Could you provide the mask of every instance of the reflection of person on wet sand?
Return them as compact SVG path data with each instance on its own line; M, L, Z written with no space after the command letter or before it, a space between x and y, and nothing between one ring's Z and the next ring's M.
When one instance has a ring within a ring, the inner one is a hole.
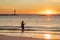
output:
M22 32L24 32L24 25L25 25L23 20L21 23Z

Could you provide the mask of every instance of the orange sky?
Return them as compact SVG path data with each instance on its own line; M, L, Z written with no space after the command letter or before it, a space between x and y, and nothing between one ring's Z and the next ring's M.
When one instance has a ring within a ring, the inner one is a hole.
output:
M48 9L56 11L58 13L60 13L60 0L0 0L0 14L13 14L13 10L15 9L17 14L19 13L20 14L38 14L39 11L40 13L40 11Z

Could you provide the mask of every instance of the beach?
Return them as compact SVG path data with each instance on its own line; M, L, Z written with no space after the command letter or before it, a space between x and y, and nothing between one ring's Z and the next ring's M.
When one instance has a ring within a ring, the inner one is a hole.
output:
M13 39L11 38L15 39L16 37L16 39L20 39L22 36L22 40L24 40L26 37L26 40L30 40L35 39L33 40L37 39L35 40L39 39L40 40L40 39L45 40L54 40L52 39L57 40L58 39L59 40L60 38L60 32L55 32L43 31L24 31L22 34L21 30L0 30L0 36L4 37L7 36L9 36L5 39L10 38L12 39L11 40Z
M6 15L4 16L0 16L0 35L2 35L2 37L8 36L6 39L7 40L9 36L9 38L12 39L10 40L15 39L16 36L16 39L20 40L18 39L22 37L22 40L24 40L26 37L26 40L30 39L29 40L35 39L33 40L37 39L41 40L39 39L46 40L44 39L49 40L47 39L51 40L49 39L56 39L54 40L58 39L59 40L60 38L60 16L52 16L48 17L48 16L34 15L13 15L9 16L11 15L7 16ZM21 24L21 21L24 20L25 25L24 28L25 26L24 33L21 33L21 26L20 28ZM3 40L3 39L4 38L0 39ZM11 37L12 38L10 38L10 37Z

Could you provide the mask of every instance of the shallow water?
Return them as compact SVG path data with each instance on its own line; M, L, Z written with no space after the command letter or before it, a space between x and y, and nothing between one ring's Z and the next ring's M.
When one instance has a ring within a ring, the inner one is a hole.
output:
M24 20L25 22L25 26L31 26L38 27L36 26L49 27L60 27L59 25L60 23L60 16L47 16L35 15L17 15L13 16L0 16L0 26L20 26L21 21Z

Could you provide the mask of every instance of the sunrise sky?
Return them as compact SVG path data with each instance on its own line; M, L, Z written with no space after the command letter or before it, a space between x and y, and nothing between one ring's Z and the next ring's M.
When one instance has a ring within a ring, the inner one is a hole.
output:
M14 9L15 9L17 14L19 13L20 14L38 14L39 11L39 14L42 10L46 10L47 9L57 11L55 12L60 13L59 10L60 12L60 0L0 0L0 14L12 14Z

